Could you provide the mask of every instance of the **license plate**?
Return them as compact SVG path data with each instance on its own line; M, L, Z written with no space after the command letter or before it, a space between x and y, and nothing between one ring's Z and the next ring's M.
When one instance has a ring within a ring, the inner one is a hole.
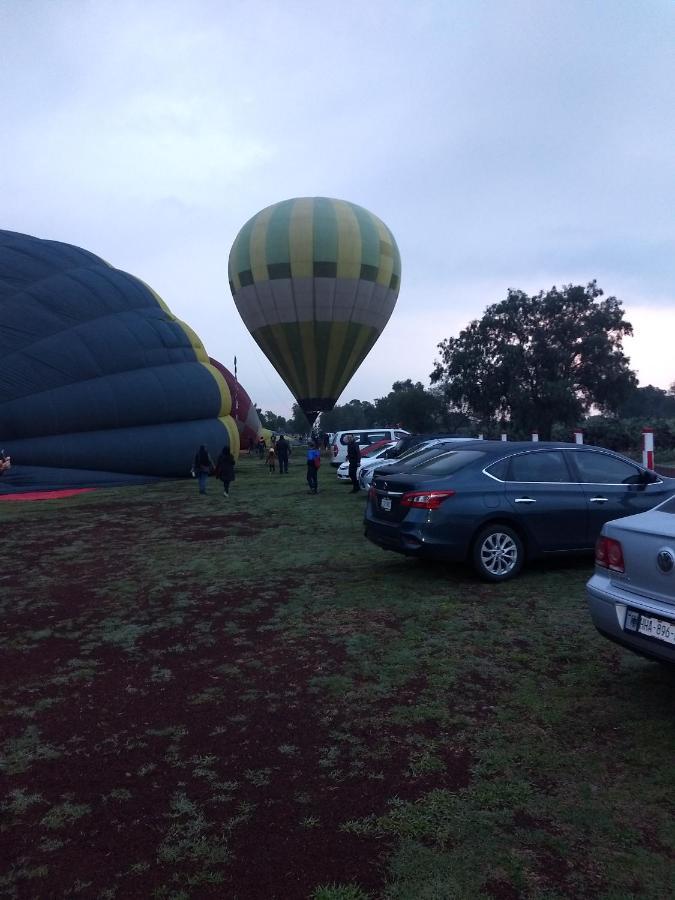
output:
M387 497L383 497L380 502L381 509L386 511L390 511L392 506L391 499Z
M637 633L675 646L675 624L674 622L639 613L633 610L628 610L625 623L625 630L635 633Z

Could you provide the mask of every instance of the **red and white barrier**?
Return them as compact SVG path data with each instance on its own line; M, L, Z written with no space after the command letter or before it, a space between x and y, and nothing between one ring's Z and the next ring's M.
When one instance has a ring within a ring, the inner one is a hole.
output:
M642 461L645 468L654 469L654 436L653 429L649 428L643 428L642 433Z

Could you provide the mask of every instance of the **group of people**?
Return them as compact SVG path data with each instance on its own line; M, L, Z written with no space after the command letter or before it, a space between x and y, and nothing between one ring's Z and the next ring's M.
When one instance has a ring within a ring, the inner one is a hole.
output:
M282 433L275 442L275 435L272 435L272 440L269 448L267 449L266 462L270 473L275 473L277 460L279 465L279 474L288 474L288 464L291 453L291 446L289 442Z
M235 479L235 460L228 446L224 447L214 464L206 445L200 445L193 462L191 474L198 479L199 494L205 494L209 476L213 475L223 483L223 495L229 496L230 485ZM279 474L288 474L288 464L292 446L282 433L277 440L272 442L266 453L266 464L270 473L275 473L277 460L279 465ZM321 445L319 441L309 441L306 458L307 473L306 478L311 494L318 494L318 473L321 463ZM352 434L347 437L347 456L349 463L349 474L352 485L352 492L356 494L360 489L356 475L360 460L360 449ZM260 439L265 447L264 439Z
M223 483L223 495L229 497L230 484L235 480L235 460L228 445L224 447L219 455L215 465L206 446L202 444L195 455L191 471L192 476L198 478L199 494L205 494L209 476L212 474Z

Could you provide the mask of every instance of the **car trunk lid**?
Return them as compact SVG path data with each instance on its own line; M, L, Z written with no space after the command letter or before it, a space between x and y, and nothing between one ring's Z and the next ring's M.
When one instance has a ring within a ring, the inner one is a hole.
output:
M643 514L613 521L605 526L604 532L608 537L620 542L623 555L624 573L612 572L610 576L613 583L624 590L628 590L647 597L652 597L675 608L675 517L671 514L652 510Z

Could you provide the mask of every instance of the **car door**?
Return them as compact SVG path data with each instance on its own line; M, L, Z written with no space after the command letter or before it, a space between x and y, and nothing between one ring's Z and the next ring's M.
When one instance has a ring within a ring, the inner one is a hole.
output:
M585 493L567 465L564 451L553 449L520 452L511 457L506 476L505 494L510 508L536 545L543 551L556 551L582 548L589 546L587 501Z
M650 509L667 495L662 481L651 473L631 461L608 452L590 449L569 450L570 463L576 468L580 482L588 501L590 539L595 542L604 522ZM646 483L648 478L652 479L651 483Z

